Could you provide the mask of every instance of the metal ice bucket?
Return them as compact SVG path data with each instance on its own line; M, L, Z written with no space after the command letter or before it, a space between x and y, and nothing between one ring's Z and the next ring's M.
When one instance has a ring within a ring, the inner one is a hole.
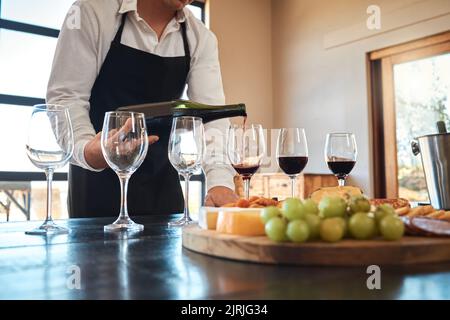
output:
M438 134L427 135L419 137L411 143L413 154L417 156L420 152L424 170L429 197L433 208L440 209L450 210L450 133L440 133Z

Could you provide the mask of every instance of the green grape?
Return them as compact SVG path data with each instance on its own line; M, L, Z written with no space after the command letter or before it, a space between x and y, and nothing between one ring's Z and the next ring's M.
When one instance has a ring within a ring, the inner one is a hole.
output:
M389 215L396 216L395 210L394 209L391 205L387 204L383 204L379 206L378 206L375 211L375 218L378 223L386 216Z
M320 234L320 228L321 220L319 216L315 214L309 213L307 213L304 218L304 220L307 224L310 232L309 239L315 239L319 238Z
M339 197L325 197L320 201L319 205L320 215L324 218L338 217L342 217L345 216L347 208L347 204L344 199L343 199Z
M397 240L398 240L403 237L404 231L404 224L402 220L392 215L387 215L381 220L379 225L380 229L380 231L384 239L392 241Z
M260 215L261 219L264 224L268 222L271 218L281 216L281 212L280 212L279 208L272 206L268 206L270 207L266 207L261 211Z
M336 217L332 218L329 218L325 219L321 222L320 229L320 236L324 241L331 242L336 242L340 240L344 237L345 231L345 222L342 218Z
M377 232L377 228L375 219L371 217L365 212L358 212L353 215L349 220L349 231L353 237L360 240L373 238Z
M369 212L371 208L371 205L368 199L367 199L363 196L352 196L350 200L349 206L352 213L363 212Z
M307 214L318 214L319 212L318 205L311 199L306 199L303 203L303 205L304 209Z
M294 198L288 198L283 202L282 207L282 214L290 221L291 221L303 218L305 214L305 211L302 203L300 199Z
M265 225L265 232L266 234L271 240L279 242L286 241L287 239L286 233L287 225L286 221L283 219L279 217L272 217Z
M308 226L306 222L301 220L295 220L288 223L286 234L289 239L294 242L303 242L307 240L310 234Z

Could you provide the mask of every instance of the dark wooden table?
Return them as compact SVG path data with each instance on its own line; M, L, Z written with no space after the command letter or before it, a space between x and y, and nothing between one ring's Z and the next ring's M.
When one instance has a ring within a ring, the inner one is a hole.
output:
M142 234L128 235L105 234L102 227L114 219L77 219L60 222L72 229L71 234L55 236L51 238L24 235L24 231L33 228L38 222L0 224L0 299L450 299L450 263L443 264L401 267L381 267L381 290L368 290L366 284L367 277L366 266L355 268L332 268L277 266L237 262L201 255L182 248L180 230L167 227L167 222L178 217L153 216L140 218L136 216L135 221L146 224ZM69 289L67 283L73 279L73 272L79 266L81 289Z

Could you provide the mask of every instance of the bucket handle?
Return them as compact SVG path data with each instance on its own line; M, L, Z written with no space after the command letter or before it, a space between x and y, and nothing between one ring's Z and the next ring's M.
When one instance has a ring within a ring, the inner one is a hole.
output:
M419 153L420 155L420 149L419 144L417 140L412 140L411 142L411 146L412 152L416 157Z

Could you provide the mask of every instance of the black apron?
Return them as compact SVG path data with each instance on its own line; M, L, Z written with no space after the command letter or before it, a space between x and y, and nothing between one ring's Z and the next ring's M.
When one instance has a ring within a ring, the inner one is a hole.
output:
M187 39L185 22L181 23L181 34L184 45L185 56L175 57L162 57L121 44L121 38L127 14L123 14L120 26L118 30L92 89L90 100L90 119L97 133L102 130L105 112L114 110L122 106L146 103L168 101L180 98L184 90L190 66L190 52ZM183 197L178 174L168 160L168 142L171 126L171 118L147 122L148 134L159 135L159 141L149 147L146 159L130 179L128 190L128 211L132 216L141 215L178 213L184 210ZM69 193L68 197L70 217L100 217L115 216L119 213L120 201L120 187L119 180L114 171L108 168L100 172L93 172L70 164L69 175Z

